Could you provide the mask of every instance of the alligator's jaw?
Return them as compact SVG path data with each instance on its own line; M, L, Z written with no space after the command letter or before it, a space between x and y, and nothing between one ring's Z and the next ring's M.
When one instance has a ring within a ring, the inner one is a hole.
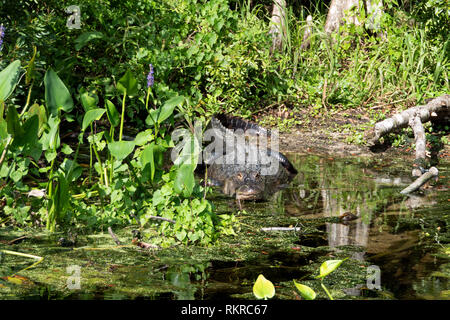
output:
M264 199L264 195L262 190L256 187L252 187L247 185L243 185L236 190L236 199L239 200L260 200Z

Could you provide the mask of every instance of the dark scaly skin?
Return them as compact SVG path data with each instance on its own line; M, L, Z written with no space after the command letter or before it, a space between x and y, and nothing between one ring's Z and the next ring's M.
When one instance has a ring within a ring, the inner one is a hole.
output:
M224 194L235 197L238 202L240 207L240 200L264 200L287 185L298 172L284 155L274 150L268 149L267 154L273 161L277 161L281 164L275 174L271 175L263 175L264 164L231 164L214 162L208 166L208 171L209 185L221 187ZM222 115L211 119L211 127L218 130L218 135L234 134L230 128L246 130L252 129L257 133L266 135L269 131L253 123L251 123L239 118ZM221 156L217 155L216 159Z
M241 129L245 132L249 130L254 130L254 134L255 133L259 135L263 135L270 136L271 134L270 130L267 129L262 127L257 124L250 121L248 121L238 117L229 116L224 114L217 114L219 115L215 115L215 118L220 121L221 125L226 128L235 130L237 129Z
M254 130L258 134L270 136L270 131L256 124L237 117L232 117L222 114L214 116L211 120L211 126L224 132L224 136L227 131L232 133L232 130L241 129L245 132L250 129ZM281 153L277 151L267 148L267 155L272 157L278 160L282 166L286 168L291 174L296 175L298 172L287 158Z

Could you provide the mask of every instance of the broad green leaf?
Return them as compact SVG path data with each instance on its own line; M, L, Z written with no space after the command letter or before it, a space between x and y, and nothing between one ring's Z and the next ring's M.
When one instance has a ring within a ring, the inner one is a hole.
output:
M12 135L14 137L21 136L25 133L21 125L18 114L16 109L13 105L9 105L8 108L8 112L6 117L7 125L7 129L8 133Z
M39 123L39 119L37 115L33 115L33 116L26 120L22 127L23 131L21 134L16 136L14 140L13 145L18 146L16 145L23 146L27 144L30 145L35 145L38 141Z
M67 144L63 144L62 149L61 147L61 152L62 152L67 155L68 155L72 154L74 150L68 145Z
M50 68L46 73L44 77L45 91L45 99L48 110L50 114L54 116L58 115L58 110L61 109L66 112L70 112L73 108L74 104L71 96L67 88L57 74Z
M39 119L39 131L43 130L43 124L47 122L47 118L46 114L45 107L36 103L32 105L29 110L28 113L30 116L37 115Z
M75 41L75 48L77 51L81 49L83 47L89 42L95 39L100 39L104 37L102 33L100 32L85 32L79 36Z
M59 214L59 218L64 218L61 216L64 212L64 209L68 206L69 202L69 187L67 179L65 178L63 174L59 174L58 177L58 184L56 188L55 187L54 200L56 205L57 211L58 216Z
M260 274L257 279L253 287L253 292L256 298L260 299L264 299L271 298L275 295L275 288L271 281L267 280L262 274Z
M82 105L86 113L88 111L96 108L99 100L97 95L91 92L85 92L80 96L82 104Z
M119 161L124 159L132 152L133 152L135 145L134 141L115 141L109 144L108 143L108 148L112 155Z
M313 300L316 298L316 294L314 290L309 287L305 285L300 284L293 280L294 283L296 287L300 293L302 297L306 300Z
M107 115L107 116L111 125L114 127L116 127L119 125L120 121L120 115L117 110L115 106L110 100L106 100L105 107L106 105Z
M137 81L132 74L130 70L127 70L123 77L118 81L117 85L117 89L124 95L126 91L126 95L130 96L134 96L138 93L137 82Z
M174 183L174 191L179 194L183 193L184 197L189 197L192 193L195 182L194 175L193 170L194 172L193 166L185 164L182 164L177 170L177 171Z
M147 129L147 130L140 132L136 135L135 142L136 145L138 146L142 146L147 143L151 141L153 138L153 134L151 129Z
M338 268L347 258L343 260L328 260L322 263L322 264L320 267L320 275L315 278L322 278L326 276Z
M196 168L199 156L201 152L201 146L199 142L195 137L189 130L185 129L180 129L178 134L183 134L183 140L179 146L177 146L177 149L182 148L177 158L174 162L174 164L179 166L183 164L189 164L194 166L194 170Z
M153 143L148 146L142 151L140 159L142 165L144 169L147 164L151 165L150 166L151 178L151 180L153 180L155 171L154 154L154 143Z
M180 232L176 232L176 234L175 234L177 238L179 241L183 241L186 237L187 234L185 230L181 230Z
M153 109L149 111L149 115L147 117L145 121L148 126L152 126L156 124L154 123L159 123L159 121L157 121L159 117L161 110L160 108L156 109Z
M165 120L172 115L174 108L179 105L182 104L185 98L182 96L177 96L170 99L162 106L161 111L157 120L158 123L161 123Z
M50 116L47 122L49 128L49 132L45 133L42 138L43 148L45 150L55 150L59 147L60 143L59 133L58 135L60 121L59 117L50 115Z
M3 70L0 73L0 102L5 101L10 95L14 90L19 81L20 71L20 60L16 60L11 63Z
M82 124L82 131L85 131L86 129L92 122L100 119L106 111L106 110L101 108L97 108L97 109L90 110L85 113Z

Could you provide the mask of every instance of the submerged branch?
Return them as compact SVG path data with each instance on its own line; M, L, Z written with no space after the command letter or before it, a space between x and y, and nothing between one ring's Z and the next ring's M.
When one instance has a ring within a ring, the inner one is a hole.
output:
M176 221L171 219L166 218L157 216L150 216L149 219L158 220L166 221L174 224L176 223Z
M433 167L431 167L428 172L427 172L423 174L410 185L404 189L399 193L403 194L408 194L417 190L430 179L437 176L439 172L437 168Z
M265 228L261 228L260 230L265 232L278 231L296 231L296 232L301 230L301 228L299 227L269 227Z
M108 231L110 235L113 239L116 244L118 245L122 245L122 244L115 234L114 233L111 228L112 227L108 227Z

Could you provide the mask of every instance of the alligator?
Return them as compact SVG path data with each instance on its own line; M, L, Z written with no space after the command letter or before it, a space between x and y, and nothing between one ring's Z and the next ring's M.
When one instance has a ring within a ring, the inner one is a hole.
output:
M245 145L237 145L230 151L224 147L225 153L213 155L207 168L208 185L213 186L221 187L221 191L225 194L236 198L240 208L242 208L240 200L265 200L271 195L287 186L292 179L298 172L287 158L280 152L267 148L265 151L267 157L263 163L260 158L252 163L249 161L236 161L245 155L246 160L250 154L255 154L258 145L252 140L247 140ZM236 137L236 131L232 131L240 128L245 135L252 134L270 136L271 134L270 130L264 128L252 122L236 117L222 115L211 117L210 127L215 129L215 137L225 141L225 136ZM269 167L274 168L273 172L268 172ZM237 160L227 162L227 159Z

